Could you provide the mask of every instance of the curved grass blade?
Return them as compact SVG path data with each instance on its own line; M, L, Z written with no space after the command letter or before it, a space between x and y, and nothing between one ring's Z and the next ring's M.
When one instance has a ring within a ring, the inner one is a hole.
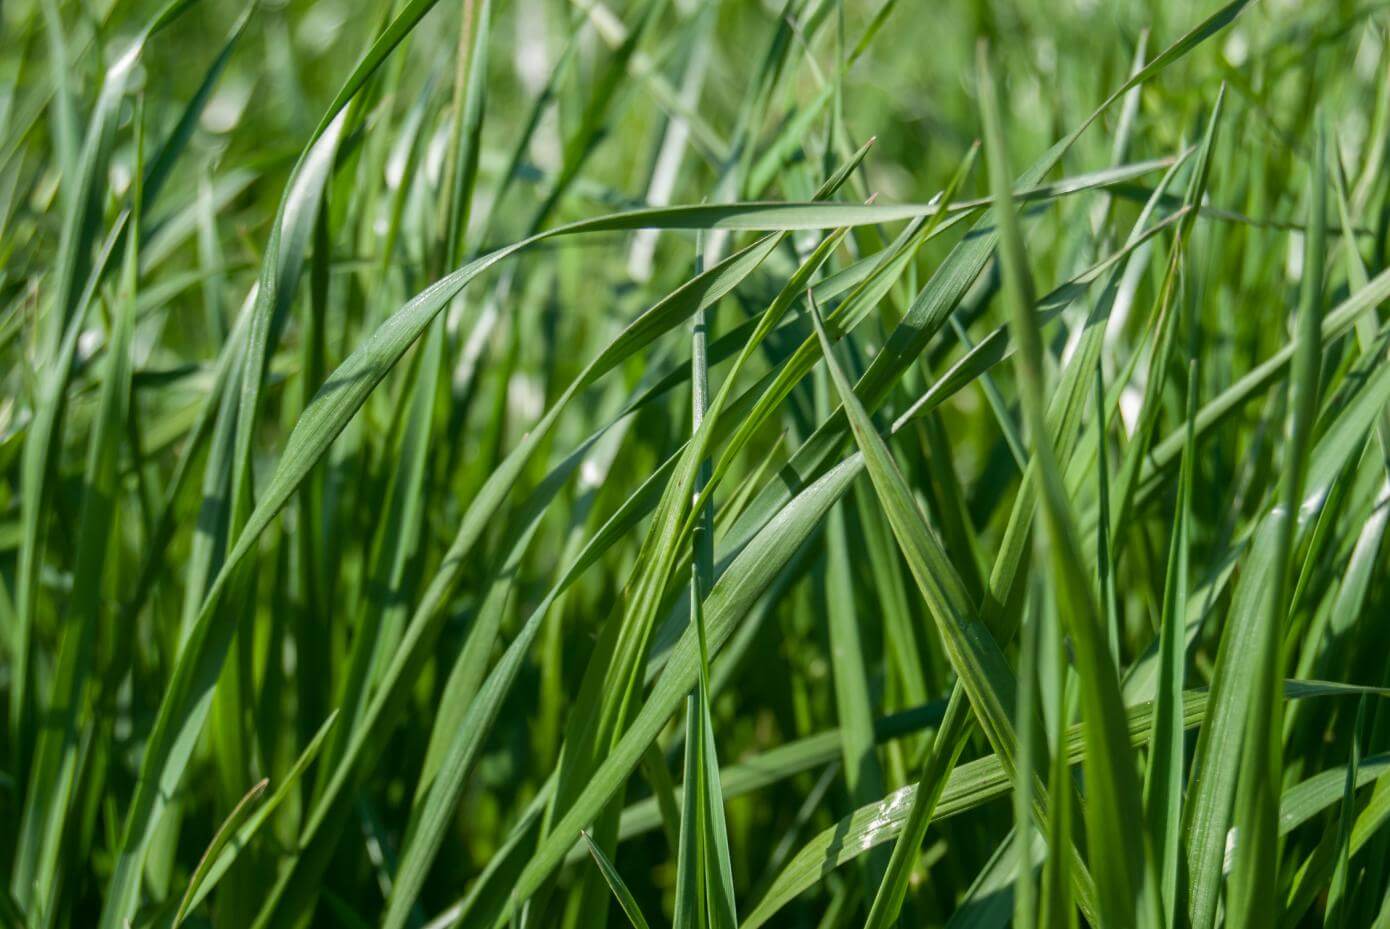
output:
M795 854L742 925L742 929L755 929L770 920L784 905L837 868L863 854L869 848L894 839L903 830L918 787L910 785L893 792L876 803L860 808L818 834ZM1009 792L1014 783L996 754L964 763L952 769L934 814L934 820L945 819L978 807ZM1320 774L1286 792L1280 829L1285 834L1340 798L1344 776L1340 770L1333 775ZM1289 681L1284 685L1287 698L1297 700L1337 696L1388 695L1386 690L1312 681ZM1148 743L1154 733L1154 704L1146 703L1128 709L1126 720L1129 743L1136 746ZM1212 704L1211 695L1205 690L1188 690L1182 695L1180 720L1187 731L1203 723ZM1058 755L1069 768L1082 762L1085 750L1084 731L1079 723L1067 728ZM1362 784L1370 781L1375 775L1362 773ZM1362 768L1372 760L1362 759Z
M36 368L44 372L29 434L24 445L21 484L22 534L16 583L17 591L13 670L14 678L10 692L10 734L21 777L27 768L27 743L32 701L28 693L29 650L36 610L43 532L55 466L53 461L62 431L68 386L76 349L75 328L79 328L92 288L81 288L93 268L104 268L104 261L93 265L90 251L98 236L106 181L121 108L131 78L149 37L188 8L193 0L171 0L143 28L127 50L106 71L71 183L64 213L55 276L56 284ZM112 228L105 254L109 256L120 233L120 221Z
M1124 738L1123 705L1117 670L1112 662L1102 621L1081 556L1079 538L1049 433L1043 399L1047 389L1043 380L1041 336L1033 309L1034 297L1017 220L1008 198L1009 180L998 102L985 46L979 46L977 60L986 144L1001 236L1001 261L1011 310L1022 405L1034 446L1034 471L1061 601L1058 606L1067 623L1079 680L1083 724L1087 739L1085 762L1087 793L1086 828L1097 881L1102 922L1117 925L1158 925L1156 902L1152 896L1151 861L1143 834L1132 827L1143 817L1136 763Z
M829 368L880 503L942 637L943 644L980 725L1011 778L1017 775L1017 737L1008 708L1016 699L1016 683L995 639L978 617L949 558L930 531L890 453L854 394L849 381L829 352L829 342L813 302L812 312ZM1039 798L1033 805L1035 815L1046 829L1046 807ZM1073 879L1084 881L1081 868L1075 869Z
M236 824L234 835L224 825L202 858L182 898L173 923L173 929L204 900L269 818L289 795L319 751L337 718L336 710L326 718L269 799L253 811L248 810L246 818Z
M760 498L742 521L745 528L731 544L740 550L727 572L739 564L747 567L716 584L714 601L719 606L723 606L721 595L726 589L734 599L749 596L749 579L770 576L776 565L758 563L771 551L777 551L777 539L790 532L793 538L803 538L816 518L816 508L828 505L827 500L843 492L846 482L863 466L861 457L855 456L808 484L782 514L769 521L765 508L777 505L789 492L785 485L779 486L777 495ZM694 644L687 637L676 650L658 682L658 688L620 745L605 762L603 770L618 773L641 756L635 748L642 739L650 739L662 708L658 698L669 694L672 686L679 692L676 674L691 674L690 651ZM543 844L519 879L518 896L528 896L565 853L559 839L550 839ZM606 779L598 778L586 788L576 807L596 803L610 787ZM557 829L580 828L595 807L588 812L571 810ZM716 651L727 618L720 617L711 622ZM504 909L501 918L505 919L515 904L510 902ZM954 280L952 286L960 285L962 293L967 281ZM761 532L747 528L765 526Z
M176 929L185 919L190 900L205 880L209 867L255 808L256 803L269 785L269 780L263 778L248 791L233 809L218 829L193 874L171 925Z

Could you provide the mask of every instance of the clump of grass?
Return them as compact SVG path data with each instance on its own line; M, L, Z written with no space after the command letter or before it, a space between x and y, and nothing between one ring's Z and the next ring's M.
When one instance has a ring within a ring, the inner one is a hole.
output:
M4 929L324 925L405 927L1112 926L1390 926L1390 711L1380 618L1390 609L1390 388L1385 158L1390 136L1390 24L1374 5L1140 5L1126 11L1020 0L919 9L893 0L783 0L780 4L404 0L367 15L352 5L171 0L166 4L8 3L0 59L0 443L1 819Z

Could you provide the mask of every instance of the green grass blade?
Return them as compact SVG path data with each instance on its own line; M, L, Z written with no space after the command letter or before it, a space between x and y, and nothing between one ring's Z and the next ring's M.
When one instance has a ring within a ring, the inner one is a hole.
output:
M1184 685L1186 657L1185 608L1189 601L1189 558L1192 491L1196 465L1194 425L1198 385L1196 358L1189 360L1187 381L1188 401L1188 444L1185 450L1169 550L1160 618L1157 679L1155 697L1155 736L1145 772L1144 790L1148 827L1158 864L1160 900L1165 924L1172 925L1177 917L1179 875L1181 871L1181 834L1185 737L1179 720L1180 700Z
M60 854L75 783L81 774L78 747L78 732L91 724L86 705L91 693L96 636L102 615L100 599L109 552L118 529L118 452L130 402L133 362L131 355L138 290L138 249L126 250L99 402L99 414L89 442L79 533L81 541L74 572L74 591L45 711L48 722L41 728L21 825L12 888L16 899L27 912L33 926L52 926L57 918ZM137 211L135 236L138 241L139 219Z
M14 631L14 678L9 701L11 742L22 771L24 767L32 707L28 692L29 646L35 618L46 511L52 487L55 456L62 432L68 386L76 347L76 335L91 297L84 283L93 267L101 269L105 263L92 264L91 250L100 233L100 208L122 103L148 37L164 16L172 16L187 5L188 0L174 0L159 17L149 22L127 52L109 67L79 155L69 179L55 276L56 285L41 343L38 369L44 373L35 414L23 452L22 536L17 574L16 627Z
M204 900L278 807L289 797L310 763L314 760L337 719L336 712L325 720L267 801L253 810L247 810L245 818L235 821L235 832L228 831L227 827L233 824L236 813L224 824L204 854L180 902L174 922L175 927Z
M766 923L780 909L827 874L863 854L868 848L894 839L904 829L917 787L909 785L866 807L862 807L816 835L798 851L743 922L743 929L753 929ZM1013 781L996 754L959 764L952 769L933 817L945 819L978 807L1011 791ZM1322 774L1289 790L1285 798L1281 830L1289 831L1341 797L1343 774L1338 770L1335 785ZM1362 695L1363 689L1322 682L1286 682L1286 694L1291 699ZM1153 705L1148 703L1129 708L1126 724L1130 743L1141 746L1151 738L1154 724ZM1190 690L1183 694L1181 720L1186 731L1202 724L1212 703L1206 691ZM1080 724L1069 727L1063 737L1063 749L1056 754L1069 770L1082 761L1085 751L1084 732ZM1373 776L1362 774L1363 784Z
M1117 924L1151 925L1156 921L1150 883L1147 843L1131 826L1140 821L1142 808L1136 765L1124 738L1123 707L1118 676L1106 643L1104 629L1082 559L1074 520L1051 443L1043 400L1047 389L1043 381L1041 336L1032 309L1034 298L1017 221L1008 197L1008 175L996 93L984 46L977 53L987 152L1001 233L1001 259L1010 303L1025 420L1031 432L1038 466L1034 471L1061 601L1059 605L1067 624L1080 682L1082 713L1086 734L1087 832L1096 873L1102 919Z
M598 845L593 841L588 832L582 832L582 836L605 881L635 929L648 929L648 925L631 893L622 879L616 868Z
M1234 825L1236 836L1228 907L1234 919L1250 924L1273 921L1277 882L1278 846L1275 830L1277 799L1283 773L1282 699L1276 683L1281 669L1281 631L1287 616L1288 575L1297 519L1310 507L1304 495L1306 470L1320 390L1326 219L1326 139L1320 126L1316 136L1308 211L1309 234L1305 238L1304 264L1290 384L1290 425L1278 505L1273 512L1276 536L1273 575L1264 621L1254 657L1255 675L1241 758L1242 778L1238 787Z

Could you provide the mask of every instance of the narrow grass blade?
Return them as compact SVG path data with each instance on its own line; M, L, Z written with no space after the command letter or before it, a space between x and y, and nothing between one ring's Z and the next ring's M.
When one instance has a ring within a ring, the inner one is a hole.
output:
M1142 806L1135 762L1124 739L1123 704L1116 670L1109 653L1099 612L1082 559L1074 520L1051 443L1043 401L1047 389L1043 381L1041 336L1032 309L1034 298L1017 221L1008 198L1008 176L997 97L984 46L978 49L978 67L987 152L1001 233L1001 259L1010 303L1025 420L1031 432L1038 466L1034 471L1061 601L1060 609L1066 620L1079 676L1083 724L1086 732L1087 833L1096 873L1102 919L1117 924L1151 925L1157 922L1148 869L1151 865L1144 837L1130 825L1140 821Z
M1290 424L1278 504L1272 514L1276 536L1272 583L1263 607L1265 614L1254 655L1240 658L1253 664L1255 677L1248 706L1234 821L1236 836L1228 906L1234 920L1251 925L1274 920L1278 864L1278 844L1276 836L1277 800L1283 774L1283 701L1277 685L1281 665L1282 630L1288 614L1288 576L1298 516L1310 508L1303 494L1320 388L1326 219L1325 135L1320 125L1316 136L1308 210L1309 233L1305 238L1304 262L1290 385Z
M635 929L648 929L648 925L631 893L622 879L616 868L602 850L592 839L587 831L581 834L588 849L610 889Z

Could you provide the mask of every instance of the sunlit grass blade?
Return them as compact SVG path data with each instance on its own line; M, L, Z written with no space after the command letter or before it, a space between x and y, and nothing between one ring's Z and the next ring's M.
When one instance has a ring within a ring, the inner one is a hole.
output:
M1168 554L1159 624L1158 665L1155 699L1155 736L1145 771L1144 792L1147 821L1159 877L1159 893L1165 925L1172 925L1177 917L1178 881L1181 870L1181 834L1185 737L1179 718L1180 700L1184 688L1186 659L1185 608L1189 601L1189 565L1190 527L1194 472L1196 465L1194 424L1199 380L1196 359L1189 359L1187 380L1188 442L1184 454Z
M1253 656L1240 656L1253 666L1254 675L1240 760L1242 776L1238 785L1234 823L1236 839L1228 902L1232 918L1247 925L1274 920L1279 846L1276 836L1277 800L1283 774L1282 697L1277 684L1281 666L1281 633L1288 613L1289 573L1297 523L1309 509L1316 509L1323 499L1308 502L1303 495L1320 389L1326 222L1326 136L1320 125L1315 137L1308 206L1309 233L1305 236L1303 265L1290 384L1290 415L1278 502L1271 514L1276 535L1272 580L1261 610L1265 613Z
M80 544L74 574L75 595L68 605L69 617L59 646L57 664L45 706L46 721L41 727L20 831L12 889L18 902L29 912L29 923L39 927L57 924L60 851L74 800L74 787L81 777L79 733L90 726L89 706L95 677L96 640L103 612L101 597L112 542L118 531L118 455L131 400L133 361L131 356L138 294L139 247L126 249L115 305L96 424L90 435L79 530ZM139 241L141 195L137 184L133 239ZM143 148L143 129L137 126L137 148Z
M583 832L582 836L605 881L631 923L634 929L648 929L648 925L638 906L616 868L597 844L593 842L588 832Z
M815 884L824 875L861 855L870 847L892 840L905 829L917 787L909 785L843 818L806 842L786 865L742 925L746 929L762 925L791 900ZM996 754L957 765L951 770L934 815L944 820L975 808L1009 792L1014 782ZM1319 682L1286 682L1286 695L1291 699L1363 695L1363 689ZM1132 707L1127 714L1128 741L1142 746L1152 736L1154 720L1152 703ZM1185 731L1201 725L1211 704L1207 692L1191 689L1182 695L1181 718ZM1291 791L1287 808L1297 805L1299 813L1286 817L1284 828L1290 829L1340 797L1341 779L1335 789L1319 787L1317 810L1305 810L1298 787ZM1084 758L1085 744L1081 724L1070 726L1063 735L1063 748L1055 756L1068 772ZM1322 783L1320 774L1306 783Z
M1156 923L1147 840L1131 826L1142 818L1136 763L1123 739L1123 706L1118 676L1105 640L1105 631L1081 555L1074 520L1050 439L1043 399L1047 390L1043 380L1041 339L1033 309L1034 298L1021 235L1008 195L1009 180L997 96L984 45L977 52L986 148L1001 234L1001 261L1011 310L1024 417L1031 433L1037 467L1033 472L1038 488L1060 600L1059 607L1066 623L1078 673L1084 728L1087 734L1086 772L1087 804L1085 819L1103 919L1118 924L1150 925Z
M80 152L80 161L70 160L64 196L65 207L55 275L56 283L44 327L36 370L44 372L37 407L23 451L22 534L18 567L13 681L9 702L9 736L22 773L27 766L29 727L34 712L27 684L30 668L29 641L33 633L46 506L51 496L55 456L63 425L68 387L76 349L76 333L92 295L87 281L89 270L102 268L105 262L92 263L91 248L100 236L100 212L120 111L132 76L149 37L184 11L192 0L172 0L148 22L127 51L109 67ZM113 227L108 241L113 244L119 231Z
M438 576L424 597L429 609L435 609L457 576L457 565L468 554L520 471L570 398L641 345L733 289L765 259L779 240L771 235L705 271L625 329L604 353L586 367L543 419L490 477L465 515L446 561L447 571ZM616 656L617 668L627 667L626 686L612 687L604 664L594 663L588 686L581 685L578 702L582 711L573 717L591 752L601 752L603 727L613 727L636 680L634 673L675 556L674 537L695 479L698 445L688 446L678 474L665 491L663 514L652 531L653 551L665 559L639 577L632 596L638 638L620 639L628 624L611 624L599 647ZM393 899L406 901L417 891L441 839L446 813L462 788L473 761L545 613L546 602L533 613L476 698L443 766L448 776L436 781L430 794L418 808L421 826L412 832ZM554 802L569 803L570 784L588 781L574 771L584 772L589 763L568 738ZM826 194L843 181L844 172L827 182ZM394 918L404 919L406 902L394 907ZM786 309L786 302L769 310L769 318ZM583 728L595 718L600 728ZM744 353L745 359L757 342L750 342ZM410 625L419 630L421 622L413 619Z
M851 804L857 807L884 793L884 777L872 736L872 706L860 629L861 616L856 608L851 567L850 545L845 516L850 501L843 501L828 514L826 526L826 564L823 578L831 667L838 723L841 730L842 768ZM886 860L877 855L866 862L866 887L875 887L882 879Z
M949 557L929 529L889 451L854 394L851 384L829 351L829 342L812 297L812 313L828 366L882 506L943 641L943 645L969 698L975 717L1011 776L1017 771L1017 738L1008 706L1016 700L1016 682L996 641L975 613ZM1071 878L1084 884L1087 880L1078 867ZM1034 803L1035 815L1046 824L1040 803Z

